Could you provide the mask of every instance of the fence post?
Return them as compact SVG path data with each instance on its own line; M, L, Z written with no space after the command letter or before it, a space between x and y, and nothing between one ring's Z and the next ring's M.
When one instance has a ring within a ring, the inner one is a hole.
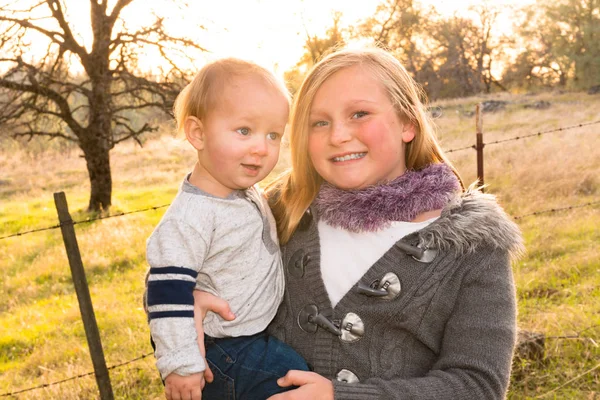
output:
M73 280L89 348L95 373L96 380L99 390L101 400L114 400L110 379L104 356L103 350L87 282L73 225L73 222L68 210L68 206L64 192L54 193L54 199L56 207Z
M484 186L484 171L483 150L484 146L483 139L483 123L482 114L481 103L476 105L476 146L475 146L477 153L477 174L479 185ZM483 186L480 190L484 191Z

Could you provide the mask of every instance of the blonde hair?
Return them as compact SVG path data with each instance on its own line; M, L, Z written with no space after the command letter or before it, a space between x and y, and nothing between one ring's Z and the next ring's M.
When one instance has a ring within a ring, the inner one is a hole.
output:
M236 77L255 76L263 79L265 83L280 92L290 104L291 96L284 83L269 70L255 63L235 58L223 58L207 64L200 69L192 81L179 93L174 104L174 114L177 124L177 131L182 132L185 121L188 117L192 116L203 120L210 111L216 107L226 84Z
M267 191L276 220L281 243L286 244L298 225L305 211L315 198L323 181L311 163L308 151L309 119L311 106L316 92L325 81L336 72L345 68L358 65L366 69L376 77L385 88L400 118L406 123L412 124L415 128L415 138L406 147L405 161L407 169L419 170L433 163L445 163L450 166L461 182L459 175L443 153L436 139L433 124L427 113L424 102L426 97L420 87L411 77L403 66L390 53L378 48L340 50L329 55L316 64L307 76L295 96L291 114L290 144L292 169L281 176L269 186Z

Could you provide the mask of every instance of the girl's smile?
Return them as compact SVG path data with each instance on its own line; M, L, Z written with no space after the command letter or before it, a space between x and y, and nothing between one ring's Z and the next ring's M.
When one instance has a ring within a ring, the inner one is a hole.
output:
M341 162L353 160L360 159L366 156L367 152L361 152L357 153L351 153L343 155L338 156L334 156L332 159L333 162Z

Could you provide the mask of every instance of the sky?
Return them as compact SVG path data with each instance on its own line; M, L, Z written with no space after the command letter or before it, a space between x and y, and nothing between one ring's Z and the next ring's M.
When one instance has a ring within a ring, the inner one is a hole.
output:
M150 24L154 18L150 12L166 17L170 32L191 37L210 52L204 55L208 60L228 56L235 56L257 62L281 74L297 63L303 52L303 47L307 34L323 36L332 23L334 11L342 11L341 26L350 26L373 14L380 0L247 0L189 1L189 8L184 14L179 10L171 6L172 2L165 0L137 0L123 10L122 16L132 28ZM86 43L90 43L89 16L89 2L82 0L62 0L66 3L73 26ZM434 5L440 13L448 15L455 13L466 13L469 6L481 3L483 0L420 0L424 6ZM513 5L529 3L535 0L494 0L493 5ZM503 31L509 31L511 24L509 13L500 22ZM109 9L117 0L109 0ZM206 29L200 29L197 25L203 25ZM203 64L205 60L199 60L198 64Z
M235 55L268 65L277 69L287 69L295 65L303 52L303 47L307 34L322 36L332 24L334 10L342 12L342 26L354 25L358 21L372 15L381 0L243 0L233 1L213 2L209 10L199 5L198 9L216 24L228 29L211 29L206 32L206 45L214 52L216 57L223 55ZM481 3L481 0L421 0L421 4L428 6L433 4L441 14L465 13L470 5ZM514 5L527 3L533 0L495 0L494 4ZM499 21L505 31L510 29L510 15Z

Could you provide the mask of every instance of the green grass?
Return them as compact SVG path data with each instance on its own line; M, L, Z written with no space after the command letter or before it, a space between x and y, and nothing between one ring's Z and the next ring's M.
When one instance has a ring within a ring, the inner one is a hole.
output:
M519 303L519 325L521 329L546 336L544 353L538 358L515 358L509 399L599 399L600 391L600 349L600 206L527 217L519 220L528 251L525 257L513 265ZM93 370L60 232L56 229L0 240L0 395L81 375ZM145 241L164 212L164 208L79 224L75 227L108 366L117 365L151 352L148 329L141 301L145 271ZM599 200L600 190L599 125L485 147L486 190L497 195L509 214L516 215ZM84 220L104 215L85 213L89 189L84 164L77 149L53 144L50 149L37 142L30 149L11 142L0 142L0 163L3 173L0 183L0 236L58 224L52 193L65 190L73 220ZM444 115L436 120L443 147L449 149L474 144L475 118L462 115L481 100L498 99L511 102L505 111L484 115L484 141L492 141L599 119L600 97L576 93L541 93L531 96L505 94L439 102ZM195 154L182 139L166 134L147 141L142 150L132 144L124 144L111 153L114 187L111 215L170 203L186 171L190 169ZM153 357L148 357L109 371L116 399L164 399ZM88 376L18 395L18 399L98 399L94 376ZM449 154L467 184L475 178L475 151L466 150ZM522 104L544 99L553 103L549 110L524 110ZM285 150L278 171L287 165Z

